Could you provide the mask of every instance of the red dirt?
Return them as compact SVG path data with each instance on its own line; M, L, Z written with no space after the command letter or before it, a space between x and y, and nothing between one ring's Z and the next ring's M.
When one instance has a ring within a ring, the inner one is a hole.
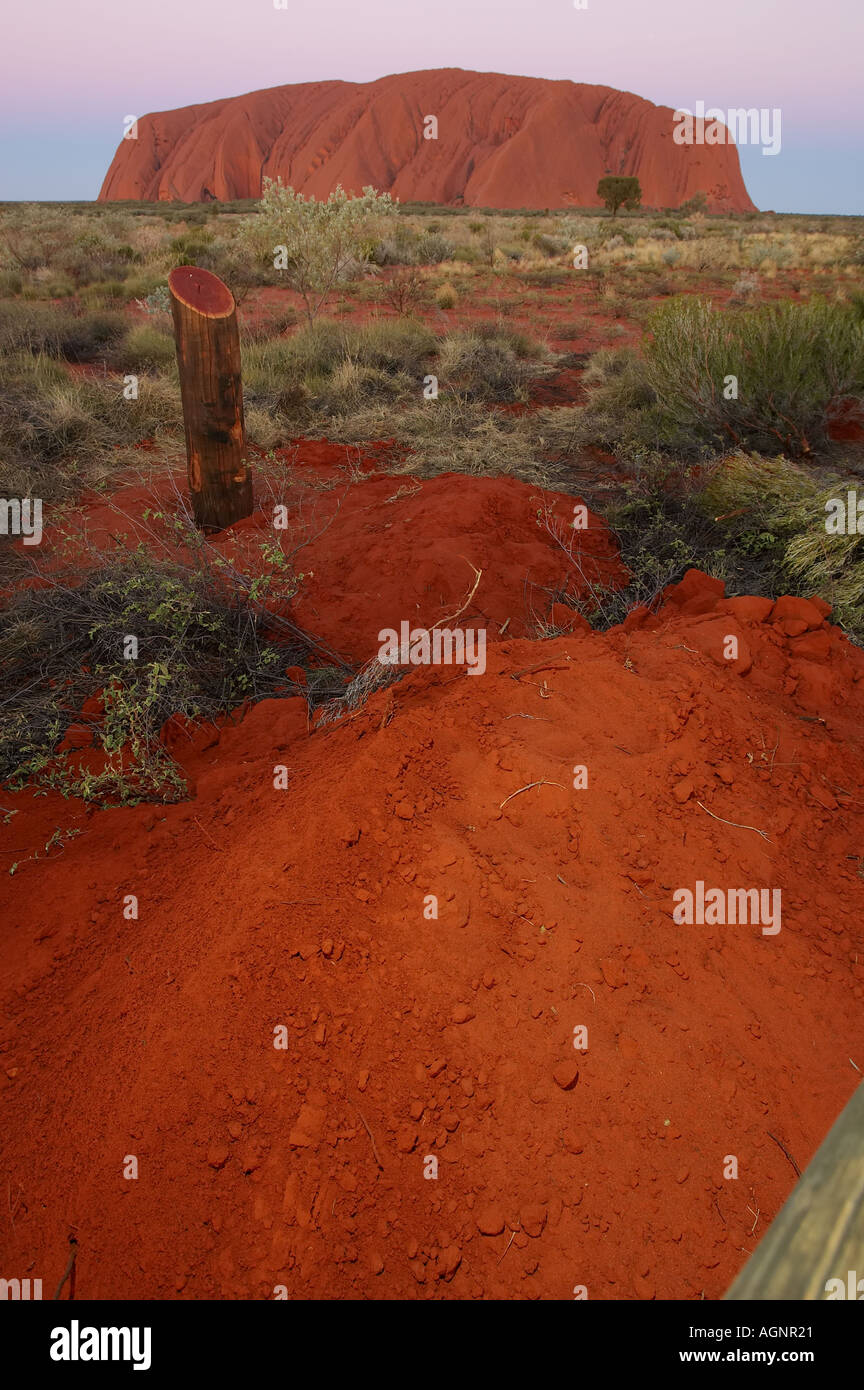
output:
M356 194L369 184L402 200L503 208L598 207L597 181L610 171L639 177L644 206L676 207L701 190L711 211L753 211L734 145L675 144L673 110L605 86L451 69L437 69L389 76L369 83L327 81L283 86L138 118L136 140L121 140L100 192L100 201L131 199L197 201L260 197L264 176L279 177L304 194L324 199L338 184ZM428 114L438 118L437 138L424 137Z
M481 678L448 668L418 669L339 725L310 730L303 700L267 700L225 727L171 731L193 791L188 803L93 812L59 797L4 793L0 854L21 866L3 881L2 1170L12 1216L2 1222L5 1264L57 1283L77 1235L77 1298L272 1298L280 1285L294 1298L569 1298L579 1284L594 1298L719 1298L795 1181L781 1142L803 1168L856 1084L862 1060L862 655L827 621L825 604L723 598L721 585L692 571L655 616L638 612L604 636L582 630L545 642L525 637L524 572L553 583L554 556L535 520L532 489L504 479L439 478L388 504L407 477L357 482L311 551L313 578L298 611L361 659L375 651L379 626L445 616L471 585L467 560L484 571L472 610L494 626L512 616ZM672 891L697 882L783 890L782 931L674 924ZM259 530L255 519L224 539L240 556ZM84 832L43 854L55 827ZM721 654L729 633L740 639L734 668ZM273 789L275 764L289 768L289 790ZM739 1180L723 1181L727 1154L738 1156ZM588 1026L587 1051L572 1048L576 1026ZM588 788L573 789L574 766L588 767ZM138 920L124 917L125 895L138 897ZM122 1176L130 1154L138 1158L138 1180ZM285 1025L288 1049L274 1048L274 1030ZM314 494L330 509L339 491Z
M305 576L290 616L351 662L363 663L379 649L378 631L404 621L430 626L458 610L473 585L473 567L482 570L482 584L459 624L487 627L491 642L503 625L509 637L526 635L549 611L554 596L565 589L573 599L589 593L538 514L544 511L567 526L580 499L508 479L446 474L427 480L378 472L390 446L357 448L304 439L276 453L292 464L291 485L216 539L220 552L245 574L261 572L261 544L280 540L286 554L300 547L292 563ZM62 534L46 529L45 554L85 569L119 544L132 548L142 543L173 556L182 555L170 527L146 513L171 508L174 478L163 476L145 486L137 482L116 492L110 501L95 500L64 522ZM614 542L602 521L589 511L586 529L578 531L584 576L596 585L618 585L627 579ZM287 530L273 530L273 505L289 505Z

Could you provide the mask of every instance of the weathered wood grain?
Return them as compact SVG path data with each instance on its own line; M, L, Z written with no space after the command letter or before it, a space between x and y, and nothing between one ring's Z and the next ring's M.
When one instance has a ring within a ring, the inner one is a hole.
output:
M828 1281L840 1279L847 1288L846 1297L864 1297L864 1085L860 1086L837 1120L753 1254L725 1296L728 1300L826 1300L829 1296ZM853 1295L858 1278L862 1285Z
M217 276L198 267L182 266L172 271L169 279L186 439L189 485L196 524L208 531L222 530L252 512L252 484L246 457L239 339L235 304L231 292Z

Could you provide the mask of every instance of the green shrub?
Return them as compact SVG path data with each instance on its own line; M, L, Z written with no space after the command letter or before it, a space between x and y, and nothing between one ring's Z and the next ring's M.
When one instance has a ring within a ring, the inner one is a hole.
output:
M745 309L716 310L708 301L681 295L658 309L647 322L650 332L641 358L627 351L616 355L598 354L584 380L592 389L588 410L597 416L616 417L618 431L651 446L691 452L701 446L719 447L724 441L765 451L778 446L794 457L826 443L826 408L834 396L864 394L864 316L858 303L828 303L816 297L804 304L782 301ZM733 377L737 379L738 399L729 398Z
M437 232L427 231L419 237L415 250L415 259L417 264L437 264L451 259L454 251L453 244Z
M196 538L189 564L157 558L147 546L103 564L87 575L56 573L49 593L42 588L19 593L0 614L0 658L3 662L6 694L0 716L0 776L14 785L46 786L102 804L133 804L142 800L177 801L187 791L181 774L159 734L170 717L204 718L285 689L284 666L308 659L310 648L299 633L278 647L269 636L274 620L268 604L281 608L296 591L298 580L281 550L271 544L267 551L267 579L248 581L226 569L219 551ZM93 725L96 746L105 756L99 771L86 770L74 756L56 751L56 744L86 698L99 695L105 712ZM124 661L124 640L127 633L136 633L139 645L136 661Z

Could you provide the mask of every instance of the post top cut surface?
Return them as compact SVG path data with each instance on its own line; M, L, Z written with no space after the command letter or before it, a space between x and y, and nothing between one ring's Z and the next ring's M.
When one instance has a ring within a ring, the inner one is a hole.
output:
M180 266L170 273L168 282L171 293L184 304L202 314L212 318L226 317L232 313L235 307L232 293L219 277L205 269L194 266Z

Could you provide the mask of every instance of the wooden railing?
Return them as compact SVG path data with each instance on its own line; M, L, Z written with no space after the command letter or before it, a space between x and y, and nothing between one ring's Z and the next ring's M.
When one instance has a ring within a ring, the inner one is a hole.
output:
M864 1085L860 1086L840 1115L746 1265L724 1297L731 1300L826 1300L832 1297L864 1299Z

